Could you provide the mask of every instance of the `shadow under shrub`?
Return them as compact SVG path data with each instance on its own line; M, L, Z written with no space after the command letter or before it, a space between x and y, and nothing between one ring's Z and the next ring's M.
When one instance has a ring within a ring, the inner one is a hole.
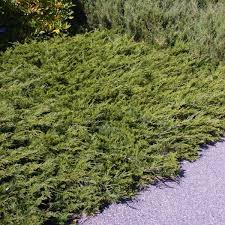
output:
M11 1L6 0L5 0L0 1L0 50L4 50L14 42L23 40L28 34L31 31L24 16L14 5Z
M142 43L135 43L126 36L120 36L108 31L101 31L69 38L57 38L41 42L34 41L28 44L19 45L14 49L10 49L0 56L0 213L0 224L26 225L63 224L80 216L96 212L104 205L132 196L142 187L159 179L174 178L179 174L179 162L183 159L194 160L198 157L199 145L217 140L225 133L225 94L224 67L215 68L209 62L203 61L189 53L189 47L182 45L160 51Z

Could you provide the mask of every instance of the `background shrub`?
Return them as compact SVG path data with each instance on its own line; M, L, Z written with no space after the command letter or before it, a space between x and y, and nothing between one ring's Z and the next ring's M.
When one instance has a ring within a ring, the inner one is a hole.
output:
M72 5L72 1L68 0L16 0L15 4L18 8L26 17L29 22L29 24L35 34L48 33L59 33L66 30L70 27L67 20L72 19L72 11L71 9Z
M212 0L129 0L116 0L112 1L106 0L82 0L86 12L88 24L92 27L96 27L101 26L109 28L116 28L126 32L135 37L136 40L143 39L148 42L153 43L161 47L172 46L178 41L182 41L189 42L195 51L198 53L209 56L214 59L219 60L224 59L225 41L225 31L224 27L225 23L225 6L224 1Z
M73 12L72 9L73 5L72 0L9 0L2 0L0 3L0 27L8 28L4 34L0 32L0 48L2 48L10 42L19 41L23 40L29 37L36 37L45 34L50 35L55 33L58 34L61 32L67 31L70 26L69 21L72 17Z

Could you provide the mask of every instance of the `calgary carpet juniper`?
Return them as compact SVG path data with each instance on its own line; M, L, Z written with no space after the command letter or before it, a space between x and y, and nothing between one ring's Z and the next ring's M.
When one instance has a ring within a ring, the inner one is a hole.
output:
M47 41L24 44L8 50L0 56L0 223L4 225L59 224L72 223L76 217L97 212L105 205L133 196L141 188L160 179L175 178L179 173L179 162L184 159L191 160L197 159L200 145L217 140L223 135L225 126L225 67L215 66L206 60L195 58L186 46L181 44L169 49L157 51L143 43L136 43L126 36L119 36L111 31L96 32L69 38L57 38Z

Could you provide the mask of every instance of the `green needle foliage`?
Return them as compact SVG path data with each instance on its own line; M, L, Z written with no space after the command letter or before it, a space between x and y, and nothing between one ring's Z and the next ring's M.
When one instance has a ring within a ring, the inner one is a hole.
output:
M127 36L119 36L111 31L96 32L69 38L55 38L49 41L39 42L35 41L7 50L0 58L0 220L3 225L33 225L63 224L72 222L75 218L101 210L103 206L132 196L141 188L160 179L176 178L180 170L179 162L184 159L191 160L197 159L200 145L217 140L223 135L225 127L225 92L224 67L211 65L207 60L202 61L189 53L189 49L183 45L160 51L154 49L143 43L135 43Z
M136 40L144 40L148 42L164 48L168 46L173 46L176 42L181 40L189 43L192 48L192 51L199 55L207 55L216 60L225 60L225 1L223 0L112 0L82 0L87 17L88 24L92 27L99 27L115 28L123 31L135 37Z

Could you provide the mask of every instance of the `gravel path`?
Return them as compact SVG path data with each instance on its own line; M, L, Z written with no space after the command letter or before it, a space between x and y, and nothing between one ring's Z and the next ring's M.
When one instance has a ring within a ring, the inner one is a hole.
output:
M102 213L94 217L86 219L82 219L79 223L79 225L225 225L225 140L203 151L203 155L199 160L194 163L185 162L181 165L184 171L184 178L181 178L179 184L174 182L169 182L164 185L159 187L151 186L145 191L140 193L133 201L125 204L116 204L112 205Z

